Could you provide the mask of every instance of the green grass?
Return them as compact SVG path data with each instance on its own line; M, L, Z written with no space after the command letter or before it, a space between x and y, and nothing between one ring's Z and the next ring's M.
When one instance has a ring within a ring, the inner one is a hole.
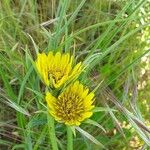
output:
M33 63L38 52L47 52L50 50L55 51L68 52L74 55L77 62L82 61L88 66L83 74L79 78L82 83L88 86L95 91L96 97L96 106L103 107L105 111L101 111L94 114L91 118L95 121L94 125L85 123L80 126L86 133L87 137L77 131L74 140L74 149L84 150L103 149L102 146L94 144L98 141L106 148L120 150L125 149L130 150L134 149L131 143L137 135L140 142L135 142L135 149L145 146L145 149L149 149L150 145L150 130L147 125L150 125L149 114L150 97L149 92L150 88L149 77L149 71L150 65L149 54L150 18L149 20L150 5L148 0L126 0L122 1L108 0L58 0L60 1L52 0L39 1L31 0L22 0L18 1L2 0L0 3L0 128L0 149L7 149L46 150L51 148L50 136L48 131L49 127L47 123L46 111L44 97L44 87L39 78L34 68ZM67 139L66 129L64 125L56 123L55 127L59 149L66 149ZM96 122L106 130L106 132L96 126ZM141 69L145 69L145 74L141 76ZM138 87L145 81L146 85L141 88ZM148 61L140 61L145 57ZM124 121L128 127L123 126Z

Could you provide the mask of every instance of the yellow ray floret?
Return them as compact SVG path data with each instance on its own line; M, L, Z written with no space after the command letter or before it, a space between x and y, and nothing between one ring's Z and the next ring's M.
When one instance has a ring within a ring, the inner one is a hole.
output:
M56 121L64 123L67 125L73 125L78 126L84 120L92 116L93 113L92 110L94 107L93 103L94 101L94 94L93 92L89 93L89 89L86 88L81 84L77 81L68 87L67 87L64 92L62 92L56 99L51 93L47 92L46 95L46 99L48 106L49 111L51 115L55 118Z
M58 88L68 80L72 79L79 76L78 75L81 73L81 62L77 64L77 65L73 67L73 56L71 56L67 53L68 54L62 54L59 52L57 52L54 56L53 52L49 52L47 56L45 53L40 54L40 52L37 56L37 59L35 63L36 65L36 67L42 79L47 86L52 85L56 88Z

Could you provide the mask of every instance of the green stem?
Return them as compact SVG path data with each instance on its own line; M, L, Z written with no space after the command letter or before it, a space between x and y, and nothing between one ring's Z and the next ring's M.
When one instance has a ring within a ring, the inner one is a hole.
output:
M72 131L70 127L71 126L66 126L67 128L67 150L73 150L73 136Z
M56 136L55 131L54 118L48 113L47 117L48 121L48 125L50 137L52 148L52 150L58 150L57 142L56 139L57 139Z

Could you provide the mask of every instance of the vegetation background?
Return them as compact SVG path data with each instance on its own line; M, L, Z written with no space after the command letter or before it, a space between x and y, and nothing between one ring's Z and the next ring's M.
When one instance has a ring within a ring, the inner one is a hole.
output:
M44 91L40 91L43 87L34 69L32 64L36 57L36 53L50 50L68 52L75 55L77 61L83 61L89 66L83 75L79 78L84 84L90 86L91 90L96 88L96 105L107 109L108 110L96 113L91 117L107 131L105 132L99 128L86 124L82 124L81 127L93 136L109 150L128 150L149 149L150 143L150 76L150 56L150 1L148 0L1 0L0 3L0 150L19 150L23 149L30 150L46 150L50 149L50 143L46 118L44 114L43 99ZM84 136L77 132L77 136L74 140L74 149L83 150L98 150L102 149ZM63 125L56 125L56 132L60 149L65 149L66 145L66 130Z

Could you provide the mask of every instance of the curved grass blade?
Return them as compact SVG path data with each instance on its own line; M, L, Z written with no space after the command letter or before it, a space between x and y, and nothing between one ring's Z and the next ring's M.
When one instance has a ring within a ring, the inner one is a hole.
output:
M97 145L98 145L103 148L105 149L104 145L102 144L90 134L84 130L79 127L75 127L76 131L77 130L83 135L91 141Z
M93 110L93 112L97 112L106 111L108 112L109 111L108 108L100 107L95 107ZM112 109L109 110L113 111L117 111L118 110Z
M88 120L84 121L84 123L90 124L95 126L99 128L105 132L106 134L106 130L99 124L95 121L90 119L86 119Z

